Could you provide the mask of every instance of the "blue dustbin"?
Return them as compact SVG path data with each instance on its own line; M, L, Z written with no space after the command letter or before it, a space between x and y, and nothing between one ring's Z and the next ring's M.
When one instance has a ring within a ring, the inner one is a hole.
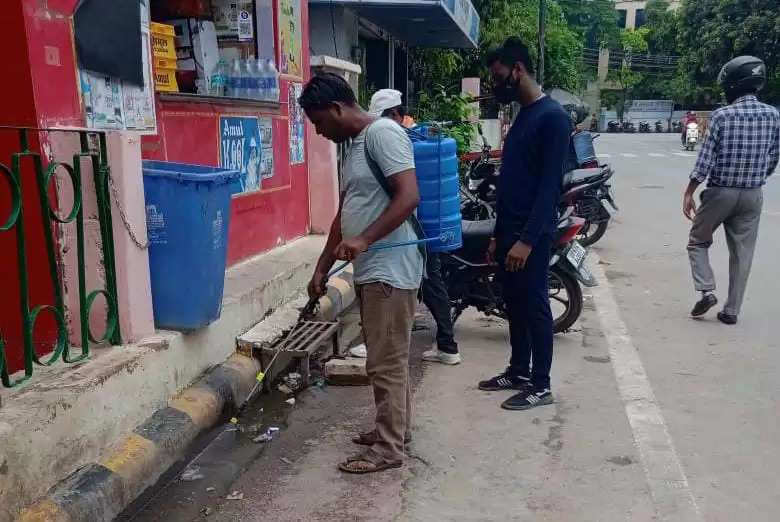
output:
M158 161L143 161L143 176L149 246L149 260L154 319L157 328L188 331L198 329L220 317L223 294L231 195L234 181L240 175L239 171L204 166Z

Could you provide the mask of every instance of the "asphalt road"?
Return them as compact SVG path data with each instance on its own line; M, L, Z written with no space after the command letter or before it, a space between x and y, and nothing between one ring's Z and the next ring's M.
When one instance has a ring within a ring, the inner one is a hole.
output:
M685 248L689 224L682 214L682 193L695 158L679 149L676 135L603 135L596 150L616 168L615 190L622 209L598 249L614 292L623 319L646 370L703 520L776 520L780 504L775 485L780 467L780 424L778 407L780 358L777 320L780 310L777 270L778 246L775 229L780 223L780 186L776 178L770 178L765 189L765 204L753 268L739 324L731 327L720 324L712 313L703 321L690 320L688 313L698 295L694 294ZM719 231L710 254L719 285L718 298L726 300L728 258L723 231Z
M774 180L766 188L764 218L746 301L738 326L724 326L710 316L697 322L687 315L695 299L685 249L689 224L681 213L682 192L696 155L679 150L677 135L602 135L596 149L615 169L614 192L621 209L588 261L602 284L586 293L585 310L574 331L556 337L552 382L557 403L525 412L506 412L497 407L506 394L477 391L476 382L501 370L507 361L507 325L468 311L455 328L465 361L459 366L422 365L423 372L416 371L416 425L405 468L363 477L346 476L336 470L336 463L357 450L348 440L355 431L371 426L371 392L364 387L310 389L299 395L279 438L250 458L241 453L225 456L236 470L229 479L212 476L160 490L135 520L341 521L345 520L458 521L690 521L777 520L780 504L776 483L780 467L778 406L780 358L774 324L780 314L775 269L778 250L771 231L780 217L780 189ZM711 249L718 280L726 282L727 257L722 233ZM415 369L420 367L419 354L431 343L432 331L425 329L414 334ZM243 500L226 500L229 490L242 492Z

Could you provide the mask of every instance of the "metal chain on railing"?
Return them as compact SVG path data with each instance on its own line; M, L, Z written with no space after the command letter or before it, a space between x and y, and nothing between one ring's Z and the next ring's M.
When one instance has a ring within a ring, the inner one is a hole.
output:
M113 177L109 175L108 178L109 183L114 202L116 205L121 219L125 229L133 242L139 250L146 250L149 246L149 241L148 237L143 241L141 241L130 223L125 210L120 202L118 191L113 181Z

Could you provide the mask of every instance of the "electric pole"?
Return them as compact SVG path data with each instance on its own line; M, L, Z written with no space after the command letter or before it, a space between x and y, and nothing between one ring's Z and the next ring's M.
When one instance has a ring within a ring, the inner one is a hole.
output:
M545 58L544 60L545 52L545 39L546 27L547 9L546 0L539 0L539 20L538 43L538 58L537 81L542 87L544 80Z

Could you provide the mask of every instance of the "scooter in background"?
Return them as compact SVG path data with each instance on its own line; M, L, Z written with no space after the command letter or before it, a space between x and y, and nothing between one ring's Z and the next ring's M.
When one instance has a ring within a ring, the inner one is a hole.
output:
M693 151L699 139L699 129L698 124L693 122L689 122L686 126L683 147L684 145L685 150Z

